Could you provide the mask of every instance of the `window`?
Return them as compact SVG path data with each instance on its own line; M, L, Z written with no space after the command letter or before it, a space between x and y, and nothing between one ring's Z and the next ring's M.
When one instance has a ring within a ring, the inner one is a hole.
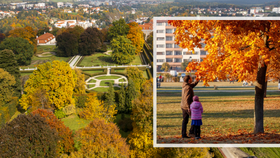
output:
M171 58L166 58L166 62L173 62L173 59Z
M190 50L189 52L183 52L183 55L191 55L192 54Z
M163 23L157 23L157 26L163 26Z
M180 51L175 51L175 55L182 55L182 52Z
M164 59L157 59L157 62L164 62Z
M164 55L164 52L157 52L157 55Z
M157 37L157 40L160 41L164 40L164 37Z
M164 45L163 44L159 44L158 46L157 44L157 48L164 48Z
M166 51L166 55L173 55L173 52L171 51Z
M205 51L201 51L200 55L206 55L207 52Z
M157 30L157 33L164 33L164 30Z
M205 43L201 43L201 47L204 48L205 48L206 44Z
M173 33L173 29L166 29L166 33Z
M173 40L172 36L166 36L166 41L172 41Z
M175 57L174 62L182 62L182 59L180 58L176 58Z
M173 48L173 45L172 47L173 44L166 44L166 48Z
M175 44L174 43L174 48L180 48L179 45Z

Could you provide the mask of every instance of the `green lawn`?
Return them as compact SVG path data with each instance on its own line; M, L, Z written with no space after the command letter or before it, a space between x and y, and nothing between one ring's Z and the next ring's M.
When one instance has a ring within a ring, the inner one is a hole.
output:
M121 77L119 76L99 76L101 77L96 77L96 79L117 79Z
M109 88L97 87L99 88L95 88L91 90L93 91L100 92L108 92ZM120 88L116 87L114 87L114 90L120 90Z
M143 75L147 80L148 78L148 74L146 69L144 72L143 70Z
M100 73L105 71L103 70L81 70L84 72L91 74Z
M96 80L92 79L87 83L96 83Z
M95 87L95 84L90 84L86 86L89 88Z
M33 74L31 73L25 73L21 72L21 76L25 76Z
M112 60L112 59L110 55L106 55L102 53L97 53L89 56L85 56L80 64L80 65L85 66L105 66L109 65L107 66L120 65L116 63ZM140 65L141 63L140 57L139 56L135 56L137 57L130 63L128 64L124 64L127 65Z
M119 82L125 82L125 79L119 79Z
M242 93L234 92L227 93L219 92L212 93L206 92L195 92L202 104L204 112L202 115L202 120L203 124L201 127L201 135L209 138L212 132L218 132L218 134L225 135L230 132L237 133L239 129L245 130L249 132L253 132L254 126L254 92L247 92ZM157 94L157 135L162 137L166 137L181 136L182 115L182 111L180 107L181 99L181 92L175 92L170 93L166 92L162 92ZM267 92L267 98L264 99L264 123L265 129L270 131L275 130L278 135L280 132L280 126L279 122L280 114L280 98L279 96L280 92ZM191 126L188 124L188 130Z
M116 69L113 71L117 72L126 73L126 69Z
M114 84L114 80L104 80L100 82L100 86L109 86L109 83L112 83L112 86Z
M71 115L67 117L62 119L60 119L64 122L65 126L69 127L70 129L76 131L82 128L86 127L86 124L87 126L90 122L90 120L87 120L79 118L78 115Z
M40 54L46 52L56 52L56 45L39 45L37 46L37 50L36 54Z
M21 66L21 68L33 68L37 66L35 65L44 64L42 63L50 62L54 60L65 61L65 62L70 58L72 57L59 57L55 56L47 57L38 57L34 55L32 58L31 63L30 65L26 66Z
M280 157L280 148L242 148L244 147L240 148L240 149L249 154L252 156L255 156L259 158L273 158Z

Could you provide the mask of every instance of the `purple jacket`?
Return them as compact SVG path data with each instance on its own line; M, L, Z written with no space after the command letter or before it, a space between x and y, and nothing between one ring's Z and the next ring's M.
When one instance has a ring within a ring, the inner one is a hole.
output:
M198 120L202 119L203 108L200 102L198 101L193 101L191 105L190 104L191 115L191 119L194 120Z

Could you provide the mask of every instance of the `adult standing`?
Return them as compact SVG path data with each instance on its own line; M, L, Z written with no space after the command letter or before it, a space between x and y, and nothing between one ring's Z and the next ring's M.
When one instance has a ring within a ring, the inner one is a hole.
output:
M190 110L190 106L193 101L194 91L193 93L193 88L197 85L199 81L192 82L192 79L190 75L186 75L184 78L184 81L182 87L182 94L181 107L183 115L182 130L182 138L190 138L188 135L187 137L186 130L189 118L191 114ZM192 125L189 132L189 136L191 134L194 134L194 128Z

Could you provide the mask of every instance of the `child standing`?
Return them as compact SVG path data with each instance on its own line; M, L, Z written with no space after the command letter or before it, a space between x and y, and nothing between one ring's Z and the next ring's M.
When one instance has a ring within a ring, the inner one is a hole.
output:
M200 102L199 103L199 99L198 96L194 96L193 99L193 101L191 105L190 106L191 114L191 118L192 120L191 125L195 126L194 127L195 139L201 139L200 134L200 127L202 124L202 120L201 120L202 118L203 108Z

